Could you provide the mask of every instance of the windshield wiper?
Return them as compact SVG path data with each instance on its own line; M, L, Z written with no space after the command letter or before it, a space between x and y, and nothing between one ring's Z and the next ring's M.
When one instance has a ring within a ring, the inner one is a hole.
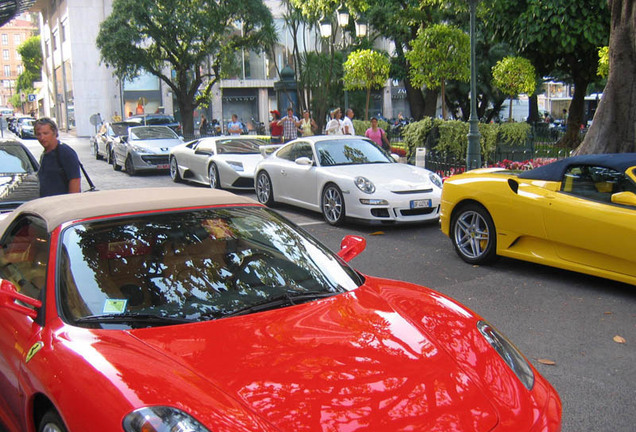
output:
M189 319L176 317L161 316L152 314L128 313L114 313L110 314L94 315L82 317L75 320L75 323L79 324L90 323L112 323L114 324L121 323L140 324L138 323L147 324L164 325L188 323L195 322Z
M289 292L275 297L271 297L264 301L259 303L247 306L225 314L223 314L223 317L229 317L242 315L276 309L288 305L295 305L322 298L324 298L340 294L340 292L329 292L319 291L321 292L311 291L313 292L289 293Z

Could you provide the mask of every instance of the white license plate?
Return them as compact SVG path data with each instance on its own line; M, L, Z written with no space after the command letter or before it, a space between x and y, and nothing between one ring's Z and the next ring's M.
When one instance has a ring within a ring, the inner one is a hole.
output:
M157 165L157 169L169 169L169 164L159 164L161 165Z
M414 200L410 201L410 207L411 209L424 208L429 208L433 205L431 199L423 199L421 200Z

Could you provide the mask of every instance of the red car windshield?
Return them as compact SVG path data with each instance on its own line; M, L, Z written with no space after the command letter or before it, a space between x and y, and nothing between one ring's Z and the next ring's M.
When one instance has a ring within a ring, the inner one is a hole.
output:
M194 211L161 213L87 222L69 227L63 232L59 268L59 290L64 318L70 323L101 328L130 328L208 320L288 306L334 295L359 286L362 282L358 274L318 243L267 209L251 207L226 207Z

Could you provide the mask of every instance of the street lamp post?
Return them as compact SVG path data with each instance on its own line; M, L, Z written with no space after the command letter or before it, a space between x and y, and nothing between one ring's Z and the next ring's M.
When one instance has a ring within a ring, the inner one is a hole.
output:
M342 49L344 49L346 45L344 29L348 24L350 17L348 10L343 7L338 10L337 17L337 22L343 33L342 40ZM356 36L362 38L366 36L368 32L368 25L366 21L362 19L357 19L355 22ZM320 24L320 30L322 38L330 38L332 34L332 29L331 22L327 19L323 19ZM345 113L348 108L348 94L347 90L344 90L344 103Z
M467 170L478 168L481 166L480 138L481 138L478 126L477 108L476 101L477 97L476 92L476 69L477 71L475 48L475 37L476 5L479 0L468 0L470 5L470 55L471 71L470 94L470 110L469 127L466 163Z

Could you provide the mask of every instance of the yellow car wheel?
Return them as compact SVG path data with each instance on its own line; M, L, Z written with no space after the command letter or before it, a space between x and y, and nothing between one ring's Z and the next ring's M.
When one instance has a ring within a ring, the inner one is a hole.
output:
M458 255L466 262L472 264L486 264L492 262L496 257L496 230L491 217L487 210L482 206L476 203L471 203L463 206L455 211L451 220L451 239Z

